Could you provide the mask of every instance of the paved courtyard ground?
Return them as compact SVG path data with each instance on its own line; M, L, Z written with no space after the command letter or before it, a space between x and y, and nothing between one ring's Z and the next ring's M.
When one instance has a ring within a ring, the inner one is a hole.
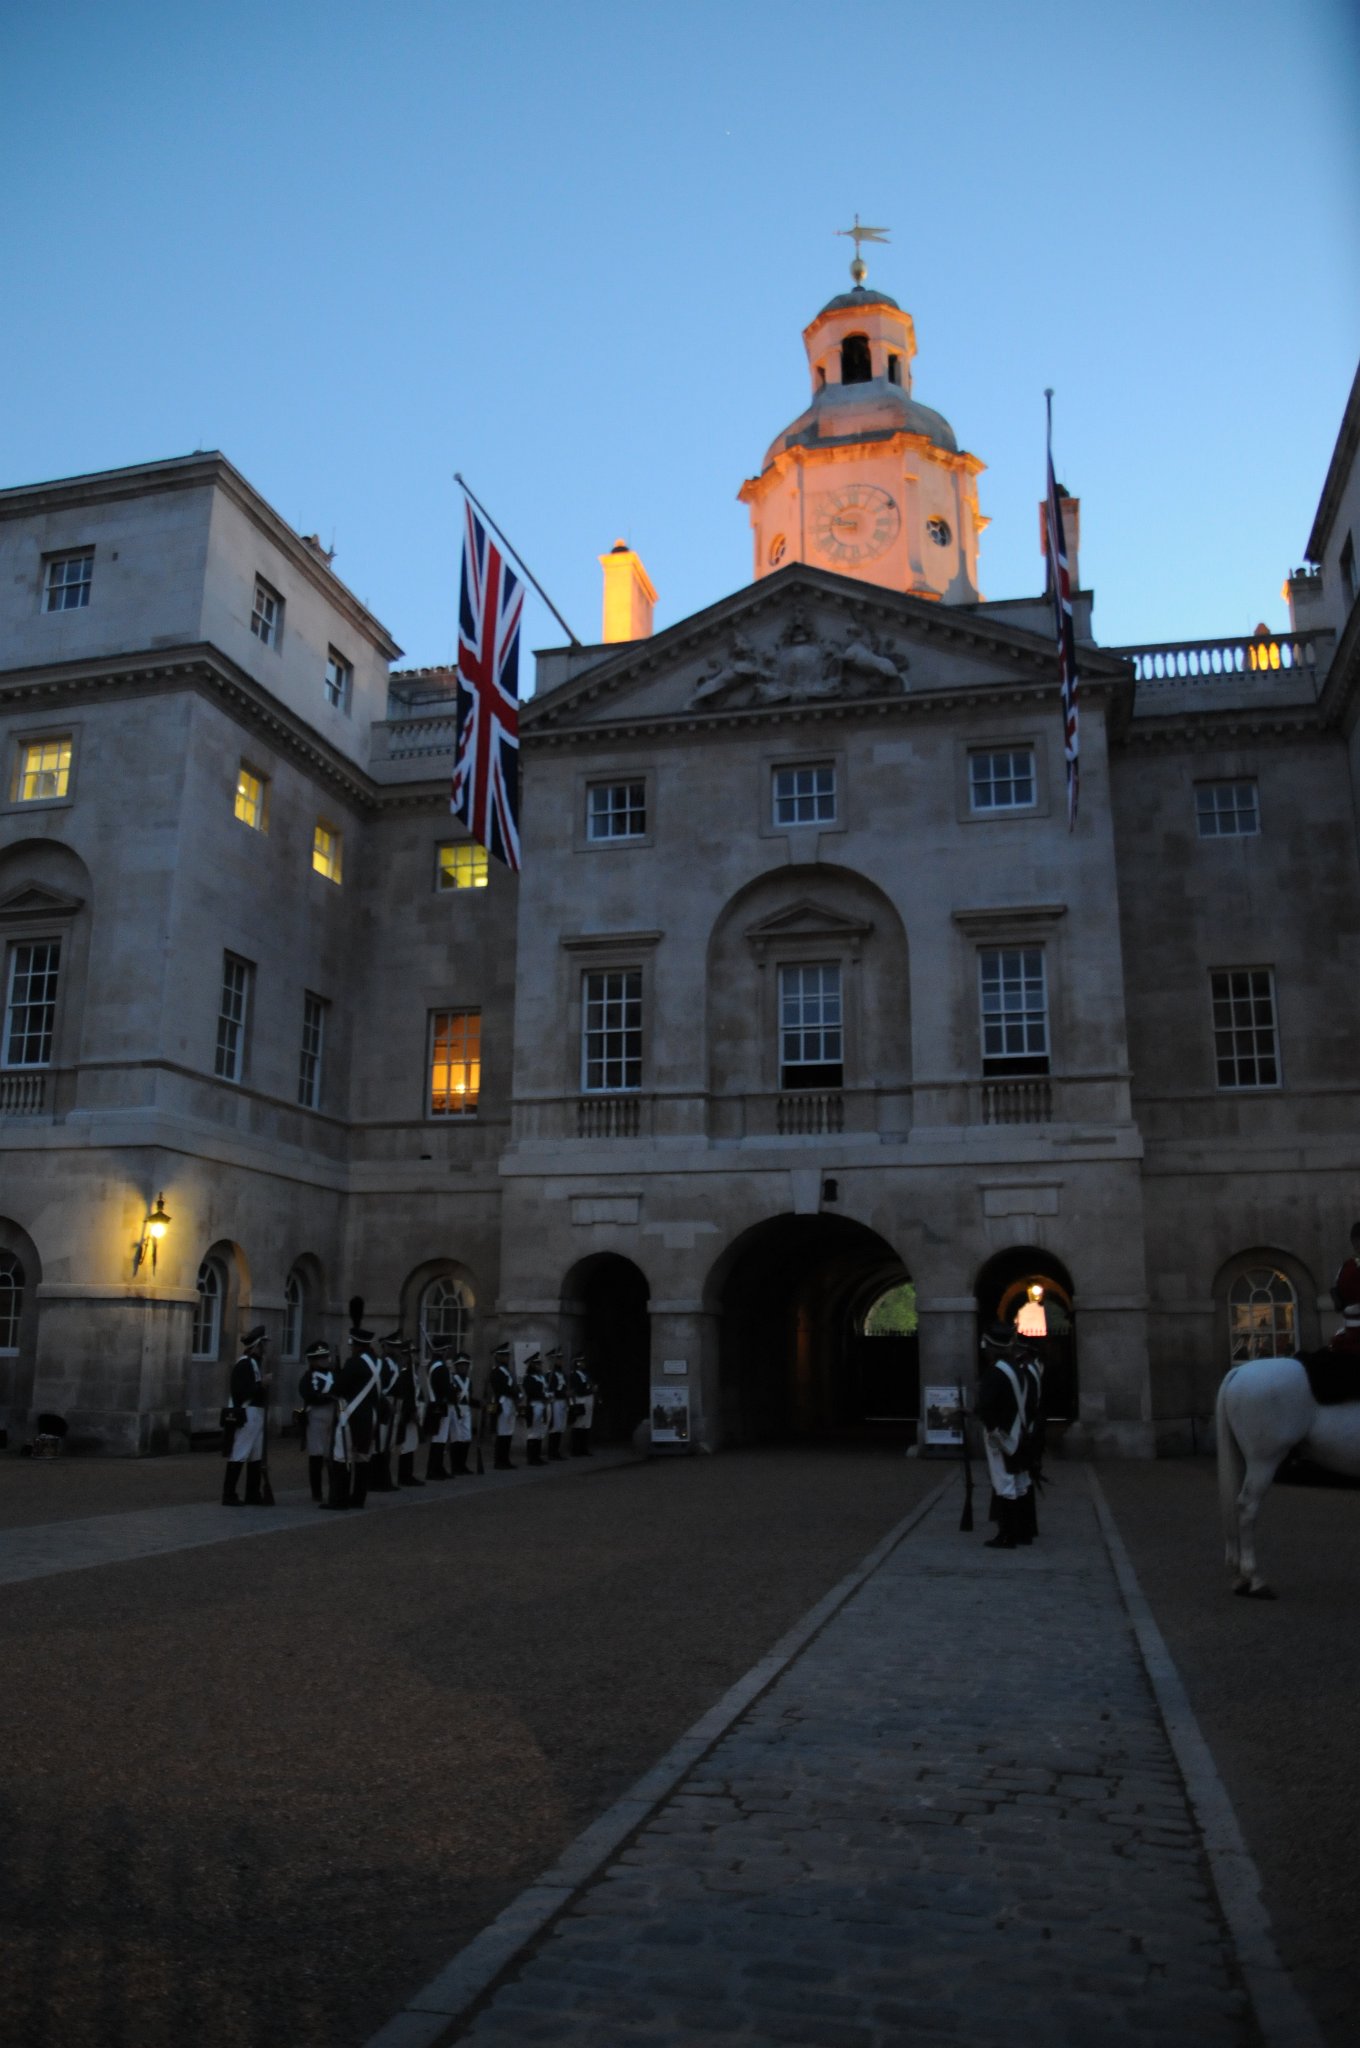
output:
M6 2040L55 2048L262 2048L281 2043L361 2048L940 1482L940 1468L879 1452L786 1450L646 1466L623 1461L459 1482L348 1518L318 1514L282 1486L274 1530L210 1506L221 1469L207 1456L123 1465L0 1463L0 1659L7 1674L0 1844L0 2003ZM792 1720L763 1693L679 1796L710 1819L652 1823L602 1884L655 1927L654 1890L668 1868L693 1912L703 1838L751 1823L730 1808L736 1776L754 1771L773 1813L794 1788L831 1804L814 1822L839 1840L833 1882L850 1894L895 1886L892 1920L917 1920L966 1975L1039 1946L1035 1995L1078 2000L1064 2023L1080 2028L1140 1988L1144 2039L1252 2040L1235 1966L1117 1589L1089 1543L1093 1511L1083 1468L1058 1466L1041 1545L1023 1558L990 1557L957 1530L957 1492L928 1515L780 1679L805 1691ZM1173 1464L1099 1468L1107 1498L1262 1873L1280 1949L1337 2048L1360 2001L1355 1864L1360 1494L1277 1488L1264 1518L1265 1557L1283 1597L1273 1607L1231 1600L1220 1565L1211 1468ZM842 1955L734 1944L765 1999L760 2040L905 2041L912 1999L925 2019L926 1987L882 1940L883 1912L863 1914ZM1055 1834L1074 1871L1056 1907L1091 1895L1081 1859L1106 1856L1110 1794L1140 1771L1155 1780L1167 1842L1128 1813L1126 1891L1103 1884L1099 1930L1058 1910L1034 1923L1026 1905L1026 1836ZM979 1651L1000 1646L1021 1749L1061 1732L1069 1783L1009 1787L1009 1814L967 1778L992 1725L992 1694L977 1687ZM969 1872L933 1864L920 1777L899 1783L889 1752L934 1741L955 1800L955 1856L988 1848L984 1911L943 1910L968 1892ZM576 2020L526 1988L533 1959L472 2024L471 2039L575 2039ZM856 1693L898 1703L852 1758L834 1691L851 1677ZM1140 1911L1204 1936L1190 1974L1134 1924ZM817 1997L860 1996L872 1954L879 2005L900 1995L896 2016L814 2010ZM543 1955L603 1917L585 1892ZM760 1890L736 1885L719 1914L729 1932ZM938 1994L931 2009L938 2039L988 2039L959 2031ZM798 1967L811 1971L796 2013L778 2006ZM784 1849L769 1849L770 1896L787 1890ZM1089 1689L1114 1684L1112 1731ZM851 1794L857 1781L878 1805L872 1826ZM596 2016L593 2041L628 2037ZM1185 1891L1171 1914L1163 1867ZM786 1899L766 1924L789 1931Z

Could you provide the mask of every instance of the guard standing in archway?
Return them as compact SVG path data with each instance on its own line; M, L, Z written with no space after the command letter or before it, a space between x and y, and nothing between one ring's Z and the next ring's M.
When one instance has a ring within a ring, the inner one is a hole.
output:
M303 1434L311 1494L314 1503L322 1504L325 1466L330 1453L336 1412L336 1377L329 1346L323 1341L317 1341L307 1351L305 1368L299 1384L299 1401L303 1411Z
M518 1409L518 1383L513 1369L511 1345L507 1342L498 1346L494 1352L488 1392L495 1409L495 1449L494 1464L496 1469L514 1469L510 1455Z
M984 1547L1010 1549L1031 1542L1034 1533L1028 1511L1021 1505L1031 1485L1020 1463L1027 1425L1029 1376L1010 1359L1014 1333L1003 1323L992 1323L982 1338L983 1365L978 1384L974 1410L984 1429L984 1446L995 1503L997 1533Z
M241 1353L231 1371L229 1420L225 1435L227 1450L222 1505L240 1505L236 1491L242 1466L246 1466L245 1505L260 1505L267 1394L271 1379L262 1371L267 1334L265 1326L259 1324L245 1333Z
M573 1358L569 1384L569 1412L571 1423L570 1455L575 1456L590 1456L596 1389L595 1382L588 1370L584 1354Z

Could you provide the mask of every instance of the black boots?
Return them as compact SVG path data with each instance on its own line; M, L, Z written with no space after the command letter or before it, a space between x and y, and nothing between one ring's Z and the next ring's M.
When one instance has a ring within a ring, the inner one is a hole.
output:
M246 1469L244 1505L261 1505L261 1483L262 1467L259 1461L247 1462Z
M1015 1540L1020 1545L1029 1545L1038 1534L1035 1492L1032 1485L1013 1505L1015 1509Z
M240 1463L228 1461L224 1469L224 1481L221 1505L241 1505L237 1495L237 1488L242 1467Z
M441 1481L449 1476L445 1466L445 1449L442 1443L432 1442L429 1447L426 1477L426 1481Z
M526 1441L526 1451L527 1463L531 1466L538 1466L544 1463L541 1439L531 1438Z
M467 1475L468 1467L469 1444L464 1441L456 1441L451 1444L451 1476Z
M383 1492L395 1490L388 1453L374 1453L367 1462L367 1478L365 1492L370 1489L376 1492Z
M516 1469L512 1463L510 1455L512 1440L509 1436L498 1435L495 1440L495 1448L494 1465L497 1470L511 1470Z
M326 1461L324 1457L319 1455L308 1457L308 1471L311 1495L314 1502L321 1505L323 1499L323 1477Z
M549 1432L548 1439L548 1460L553 1461L559 1461L563 1460L562 1443L562 1431Z
M1017 1546L1016 1520L1018 1504L1015 1500L999 1495L996 1502L998 1531L984 1546L988 1548L1013 1549Z
M329 1495L324 1505L331 1509L346 1509L350 1504L351 1485L349 1465L345 1462L332 1460L329 1464Z
M401 1452L398 1457L398 1472L397 1481L398 1487L423 1487L425 1482L415 1477L414 1468L415 1456L414 1452Z

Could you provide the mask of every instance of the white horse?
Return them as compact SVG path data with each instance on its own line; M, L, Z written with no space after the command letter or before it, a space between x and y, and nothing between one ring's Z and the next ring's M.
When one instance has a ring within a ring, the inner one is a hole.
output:
M1220 1387L1216 1406L1218 1479L1228 1567L1236 1574L1233 1591L1247 1597L1274 1598L1274 1592L1258 1572L1255 1548L1255 1523L1264 1495L1288 1452L1300 1448L1319 1465L1339 1473L1360 1477L1360 1400L1322 1407L1315 1401L1304 1365L1295 1358L1261 1357L1231 1367Z

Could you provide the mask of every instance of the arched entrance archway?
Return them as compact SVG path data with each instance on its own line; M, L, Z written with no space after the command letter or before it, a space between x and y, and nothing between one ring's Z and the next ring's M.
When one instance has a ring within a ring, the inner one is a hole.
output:
M1044 1409L1050 1420L1076 1420L1079 1412L1076 1338L1071 1277L1063 1263L1050 1253L1033 1245L1014 1247L994 1256L980 1271L976 1287L980 1332L995 1320L1014 1326L1034 1287L1041 1287L1046 1333L1038 1342L1044 1364Z
M564 1331L563 1347L568 1359L577 1352L583 1352L599 1390L593 1434L597 1442L625 1442L650 1412L650 1344L649 1283L635 1263L618 1254L600 1252L581 1261L568 1273L563 1290Z
M882 1238L861 1223L826 1212L813 1215L781 1215L754 1226L730 1245L709 1276L708 1300L720 1319L719 1357L723 1441L742 1442L860 1431L915 1416L920 1401L915 1335L866 1336L864 1317L887 1290L911 1278L897 1252Z

